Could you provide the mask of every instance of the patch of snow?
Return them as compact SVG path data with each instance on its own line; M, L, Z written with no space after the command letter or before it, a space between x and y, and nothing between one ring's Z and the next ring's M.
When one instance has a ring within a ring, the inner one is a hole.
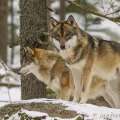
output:
M30 117L32 118L39 117L43 117L42 120L54 120L54 118L48 116L48 114L46 113L34 111L30 111L23 109L21 109L20 112L21 114L24 113ZM19 115L19 112L17 112L17 113L12 115L8 120L13 120L14 117L14 120L20 120L21 119Z
M0 87L0 107L4 106L5 104L9 104L10 102L8 92L8 88L6 87ZM16 87L12 88L9 89L11 101L12 102L21 100L21 88L19 87L14 88Z
M109 20L106 20L105 18L105 20L101 22L101 27L105 28L109 28L112 32L116 32L116 33L120 34L120 26L117 24Z
M66 106L65 110L66 109L67 110L71 110L75 111L80 115L84 114L85 116L84 115L84 120L109 120L107 119L116 120L120 120L120 109L109 108L101 106L102 107L95 106L97 105L87 104L83 104L75 103L68 101L61 100L51 99L41 98L43 99L38 99L24 100L13 103L15 104L20 102L21 103L28 103L35 102L40 103L38 102L44 103L42 102L47 103L51 103L55 104L58 103L64 105L62 106ZM32 112L28 112L31 114L28 114L33 116L33 113L37 114L39 113ZM70 118L73 120L77 119L76 118L76 117L74 118ZM58 120L62 120L61 118ZM66 120L68 119L63 119Z
M49 116L48 115L47 113L40 112L30 111L26 110L22 110L23 114L25 112L28 116L33 117L45 116Z

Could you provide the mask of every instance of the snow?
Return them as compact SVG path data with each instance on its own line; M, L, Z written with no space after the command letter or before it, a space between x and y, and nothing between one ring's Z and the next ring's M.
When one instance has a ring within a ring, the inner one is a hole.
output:
M46 116L48 116L48 114L46 113L39 112L31 111L23 110L25 113L31 117Z
M33 118L36 117L41 117L45 116L45 120L54 120L54 118L50 118L47 113L38 112L34 111L30 111L22 109L21 110L20 114L21 113L26 113L27 116L28 114L28 116ZM20 118L18 114L20 113L18 111L17 113L11 116L8 120L13 120L13 118L16 120L20 120Z
M34 117L47 116L49 115L46 113L38 112L34 111L30 111L23 109L22 108L20 113L25 113L30 117L34 118ZM13 120L13 118L18 119L19 119L18 111L17 113L11 116L8 120Z
M16 87L12 88L9 89L8 87L0 86L0 107L4 105L9 103L10 100L9 99L8 91L10 94L11 101L13 101L20 100L21 96L21 92L20 87ZM6 80L6 77L2 78L0 81L2 83L13 83L18 85L19 84L20 86L20 80L19 76L14 73L10 71L7 71L8 74L9 72L12 76L13 77L8 76L9 78L9 82L7 78ZM5 70L1 64L0 65L0 75L2 75L6 74Z
M76 111L78 114L79 115L74 118L68 119L71 120L77 120L75 119L83 114L85 115L84 118L84 120L109 120L107 119L116 120L120 120L120 109L116 109L104 107L99 107L95 105L90 104L86 104L72 103L74 102L60 100L52 99L40 98L42 99L35 99L27 100L23 100L16 102L12 103L14 104L19 103L30 103L34 102L39 103L50 103L57 104L55 103L61 104L66 107L65 110L69 110ZM46 116L48 117L44 120L55 120L51 117L47 115L49 114L45 113L44 113L36 111L30 111L22 109L21 108L21 113L25 113L29 116L33 118L35 117ZM19 116L17 114L19 113L15 113L15 114L11 116L8 120L12 120L12 118L15 118L16 120L20 120ZM56 117L58 118L56 119L58 120L62 120L64 119ZM67 119L63 118L65 119L64 120L69 120Z
M104 28L109 28L112 32L116 32L116 33L120 34L120 26L117 24L109 20L104 20L103 22L102 20L101 26L103 27L104 25Z
M19 54L19 46L18 46L14 48L14 54L15 52L14 57L13 63L15 64L11 64L10 61L11 56L10 58L11 49L9 47L8 49L8 65L6 65L7 71L5 71L5 69L1 63L0 64L0 77L3 75L7 74L10 74L10 76L8 75L8 79L9 78L8 80L6 76L0 79L0 83L4 83L8 84L9 83L18 85L22 84L20 82L20 76L13 72L11 70L8 66L10 66L12 68L16 68L20 67L20 58L18 52ZM10 98L11 100L11 102L17 101L21 99L21 88L19 87L10 88L2 86L0 86L0 107L6 104L9 104L10 102ZM9 95L10 93L10 97L9 99Z
M9 89L6 87L0 87L0 107L4 106L5 104L9 104L10 102L8 94L8 89L10 93L10 97L12 102L17 101L21 99L21 88L19 87Z

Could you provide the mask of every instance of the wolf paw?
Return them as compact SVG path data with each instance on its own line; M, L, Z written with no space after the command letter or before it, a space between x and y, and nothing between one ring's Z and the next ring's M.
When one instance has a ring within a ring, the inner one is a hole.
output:
M78 97L74 97L73 102L75 103L79 102L79 98Z
M87 102L87 99L81 99L80 102L80 104L83 104Z

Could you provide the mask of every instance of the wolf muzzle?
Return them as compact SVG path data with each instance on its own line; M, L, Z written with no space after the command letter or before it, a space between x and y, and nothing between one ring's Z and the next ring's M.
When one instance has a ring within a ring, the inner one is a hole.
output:
M60 45L60 48L63 50L65 50L65 45Z

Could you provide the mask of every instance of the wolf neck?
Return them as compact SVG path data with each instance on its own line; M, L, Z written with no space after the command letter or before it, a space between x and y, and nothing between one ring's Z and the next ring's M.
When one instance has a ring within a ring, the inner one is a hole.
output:
M75 44L77 45L71 46L71 48L64 50L60 50L60 52L59 52L63 59L65 59L68 64L73 64L79 62L80 60L84 60L87 56L90 51L89 50L93 48L94 49L95 44L93 39L91 35L90 37L90 35L86 33L84 37L82 35L81 39L79 36L78 38L78 42ZM87 43L90 42L90 44Z
M65 61L69 64L73 64L79 62L80 59L84 59L84 56L86 55L83 54L85 50L84 49L87 45L82 46L81 41L79 41L73 46L71 46L71 48L64 50L60 50L60 54Z

